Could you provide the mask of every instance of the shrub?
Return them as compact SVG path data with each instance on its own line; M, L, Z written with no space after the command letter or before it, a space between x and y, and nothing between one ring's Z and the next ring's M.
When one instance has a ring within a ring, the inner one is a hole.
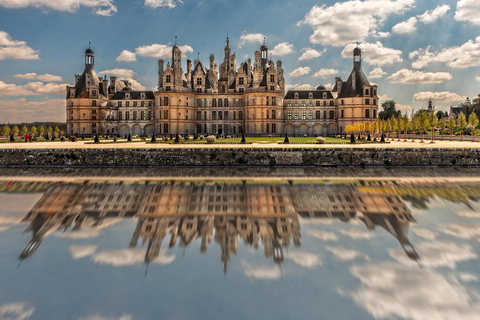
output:
M230 139L233 137L230 135L229 135L225 138Z
M304 133L303 137L307 137L309 135L305 134Z
M325 138L321 137L317 137L316 140L318 144L325 144L326 140L325 142Z
M271 133L270 135L269 133L268 137L272 137Z
M208 144L212 144L216 142L216 137L212 135L209 136L208 135L206 139Z
M114 141L116 144L117 140L117 138L116 135L113 139L113 143Z
M199 138L200 140L204 140L202 139L206 138L202 135L200 135Z

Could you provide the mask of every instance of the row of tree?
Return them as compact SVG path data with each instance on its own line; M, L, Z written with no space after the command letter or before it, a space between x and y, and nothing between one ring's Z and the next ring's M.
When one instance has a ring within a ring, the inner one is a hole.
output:
M29 128L25 125L20 129L16 124L12 127L6 124L2 127L1 132L4 137L8 137L12 134L18 136L24 136L28 134L32 136L37 136L44 137L48 134L49 137L53 134L57 136L61 136L65 134L57 125L53 129L51 125L47 127L43 125L37 127L34 125Z
M463 112L460 113L457 119L452 115L446 119L442 113L439 120L434 110L431 113L426 110L421 110L415 113L412 111L410 116L406 113L399 112L385 120L379 119L372 122L346 126L345 131L350 134L359 135L363 135L374 134L374 136L384 134L388 137L396 135L398 140L403 135L404 139L407 140L407 134L412 134L414 140L417 133L423 142L424 134L430 131L432 141L435 140L435 133L438 129L442 138L447 127L450 135L450 140L453 140L453 136L456 132L460 132L460 138L463 142L463 135L466 131L470 133L473 141L476 134L476 129L479 124L479 119L473 110L467 118Z

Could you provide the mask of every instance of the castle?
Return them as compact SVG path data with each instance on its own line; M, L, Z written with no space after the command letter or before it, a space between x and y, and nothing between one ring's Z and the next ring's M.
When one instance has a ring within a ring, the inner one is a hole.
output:
M286 133L293 135L325 136L344 133L345 126L375 120L378 114L378 103L377 86L370 84L361 68L361 51L358 47L353 51L354 67L346 82L337 76L333 90L320 86L313 90L290 90L285 95L285 80L281 61L275 62L269 59L268 48L265 43L255 53L255 60L248 59L237 68L236 55L232 51L227 37L223 61L218 68L214 55L210 55L208 69L199 59L187 60L187 71L182 70L182 50L175 44L172 48L172 61L158 60L158 85L156 91L138 91L133 89L128 81L110 77L110 81L97 75L94 66L95 55L91 47L85 51L85 69L82 75L76 75L76 86L68 86L66 94L67 106L67 134L91 136L97 135L124 136L131 134L141 136L182 134L197 135L282 135Z

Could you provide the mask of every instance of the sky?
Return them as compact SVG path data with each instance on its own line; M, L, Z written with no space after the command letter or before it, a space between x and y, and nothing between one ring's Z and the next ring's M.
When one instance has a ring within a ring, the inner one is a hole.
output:
M84 66L84 53L90 42L95 54L95 69L100 76L115 76L130 80L137 90L154 90L157 82L157 58L171 60L171 48L177 36L185 58L207 61L210 54L215 54L217 65L222 62L226 38L230 37L230 45L237 58L237 67L249 58L254 59L254 53L265 39L273 60L282 60L288 89L311 89L321 84L330 86L338 75L346 79L352 69L352 51L357 42L362 50L362 67L370 82L377 84L381 102L390 99L395 100L399 109L408 112L426 107L428 99L432 99L437 109L444 110L480 93L480 2L476 0L452 0L430 1L408 0L356 0L344 1L282 0L270 1L248 0L241 1L225 0L0 0L0 122L41 121L65 121L65 86L74 84L74 75L83 73ZM186 59L182 63L186 70Z

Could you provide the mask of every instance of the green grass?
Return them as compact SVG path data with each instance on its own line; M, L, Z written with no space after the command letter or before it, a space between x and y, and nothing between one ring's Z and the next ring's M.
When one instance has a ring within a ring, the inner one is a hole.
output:
M285 137L247 137L245 138L247 143L273 144L283 143ZM316 137L289 137L289 143L316 143ZM230 138L216 139L216 143L225 144L231 143L234 144L238 144L242 141L241 136L237 138ZM207 144L206 139L188 140L179 139L181 144ZM326 143L348 143L351 141L348 139L334 138L326 137ZM174 143L174 139L170 140L167 142L163 141L162 139L157 137L157 142L168 143ZM149 142L151 139L149 138L145 141Z

